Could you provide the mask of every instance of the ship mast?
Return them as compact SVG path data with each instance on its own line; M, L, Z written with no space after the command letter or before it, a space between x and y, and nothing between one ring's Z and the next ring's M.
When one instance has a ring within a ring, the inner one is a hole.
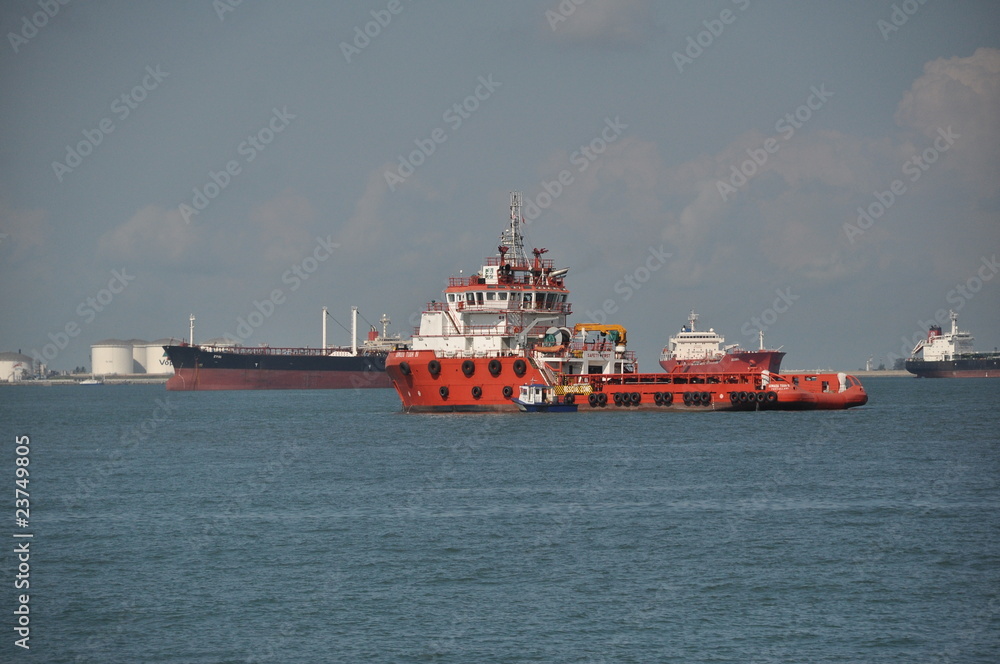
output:
M354 306L351 307L352 313L352 327L351 332L352 336L351 353L353 356L357 356L358 352L357 339L357 327L358 307Z
M518 192L510 192L510 225L500 236L501 246L506 248L500 252L501 260L506 255L510 257L508 263L516 267L526 267L530 264L525 250L521 228L523 221L521 214L522 194Z

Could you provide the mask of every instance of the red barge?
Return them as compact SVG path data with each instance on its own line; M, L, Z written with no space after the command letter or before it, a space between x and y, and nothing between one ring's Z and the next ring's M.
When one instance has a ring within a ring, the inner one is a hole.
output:
M738 370L699 371L695 366L682 366L665 373L639 373L634 353L627 349L627 332L622 326L581 323L569 328L566 318L572 313L564 280L569 268L556 268L551 260L541 258L548 250L535 248L529 260L523 243L520 193L511 193L510 224L503 232L497 255L487 259L477 274L450 278L442 302L431 302L421 316L420 325L408 346L389 352L385 369L407 412L498 412L519 410L514 400L523 385L550 386L561 403L576 404L579 412L621 410L656 410L660 411L844 409L865 404L868 396L857 378L841 373L782 374L748 364Z

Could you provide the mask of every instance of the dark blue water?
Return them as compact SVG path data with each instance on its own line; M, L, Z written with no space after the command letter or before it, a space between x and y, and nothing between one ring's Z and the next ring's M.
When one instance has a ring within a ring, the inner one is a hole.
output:
M846 412L622 413L547 415L403 415L393 391L166 393L162 386L20 387L0 390L5 449L0 474L8 497L0 601L0 661L105 662L998 662L1000 654L1000 380L866 379L870 405ZM31 651L14 647L14 574L14 435L31 435Z

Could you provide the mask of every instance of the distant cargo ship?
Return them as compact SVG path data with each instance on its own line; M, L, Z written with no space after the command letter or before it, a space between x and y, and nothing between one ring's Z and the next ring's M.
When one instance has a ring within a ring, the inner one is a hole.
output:
M779 350L768 350L763 348L763 332L760 333L761 339L760 349L755 351L742 349L736 344L724 347L725 338L710 328L707 332L696 330L698 315L692 310L689 315L688 322L678 334L669 338L668 345L663 348L659 363L666 372L684 372L717 373L762 370L766 369L772 373L779 373L781 361L785 353Z
M912 351L910 358L905 361L905 369L919 377L1000 377L1000 353L975 353L973 347L974 339L969 332L958 330L958 313L950 311L951 331L943 335L940 325L930 326L927 338L919 342Z
M397 335L389 336L386 331L389 320L384 314L380 321L383 325L383 334L379 336L374 327L370 329L367 340L359 347L356 342L346 347L326 347L326 312L324 307L323 321L324 327L322 348L245 347L226 344L198 345L184 342L163 346L174 368L174 375L167 380L166 389L176 391L211 390L320 389L387 388L392 386L385 369L385 360L389 351L403 340ZM356 340L357 308L353 308L352 339Z

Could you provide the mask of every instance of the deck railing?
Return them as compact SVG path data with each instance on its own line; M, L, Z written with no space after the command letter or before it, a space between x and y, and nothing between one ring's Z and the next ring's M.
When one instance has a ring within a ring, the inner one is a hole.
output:
M306 347L234 346L195 345L190 347L199 349L204 352L244 355L302 356L325 356L334 353L350 355L352 351L351 347L329 347L325 349ZM377 350L365 349L359 345L357 355L386 354L385 350Z

